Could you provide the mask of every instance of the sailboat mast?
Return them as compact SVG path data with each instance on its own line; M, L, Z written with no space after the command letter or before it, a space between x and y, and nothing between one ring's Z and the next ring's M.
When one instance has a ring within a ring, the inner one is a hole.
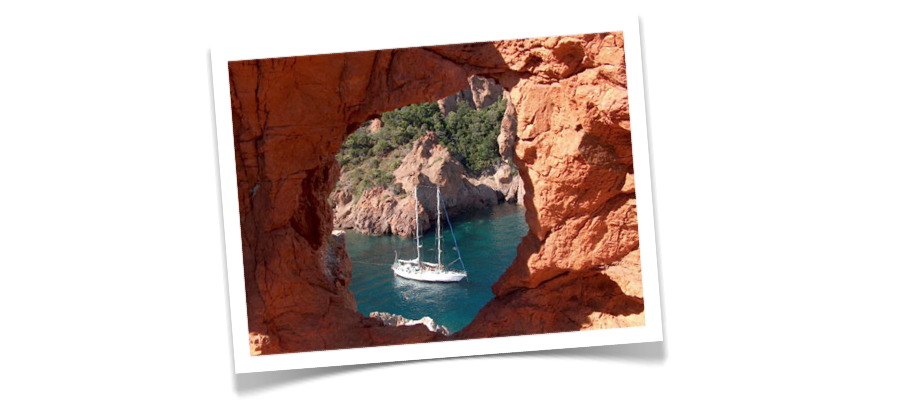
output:
M437 228L436 232L437 246L437 253L438 257L437 262L439 271L442 267L441 256L441 223L440 225L441 212L440 205L441 207L440 189L441 188L437 187L437 206L436 204L437 212Z
M415 200L415 222L416 226L417 258L417 264L420 269L422 266L421 253L420 234L419 221L418 208L419 206L417 193L418 191L418 186L416 186L414 194Z

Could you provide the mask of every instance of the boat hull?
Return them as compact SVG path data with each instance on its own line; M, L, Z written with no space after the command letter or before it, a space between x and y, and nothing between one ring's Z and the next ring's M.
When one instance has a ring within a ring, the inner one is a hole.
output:
M407 279L428 282L457 282L467 277L465 272L454 271L441 269L439 270L432 268L425 268L421 269L416 266L397 262L392 267L395 275Z

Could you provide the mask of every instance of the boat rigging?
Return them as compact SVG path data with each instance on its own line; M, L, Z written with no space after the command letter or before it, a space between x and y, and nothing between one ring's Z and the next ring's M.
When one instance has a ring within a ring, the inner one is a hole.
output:
M416 258L409 260L399 259L397 254L391 268L396 276L419 281L434 282L457 282L467 277L467 273L463 264L449 217L447 213L446 206L441 197L440 187L436 186L437 194L436 206L437 210L436 240L437 244L437 263L423 261L421 256L422 252L421 235L419 220L418 184L414 191L415 202ZM446 266L442 264L441 231L441 209L444 205L444 214L453 237L458 259ZM459 260L462 270L454 270L449 268Z

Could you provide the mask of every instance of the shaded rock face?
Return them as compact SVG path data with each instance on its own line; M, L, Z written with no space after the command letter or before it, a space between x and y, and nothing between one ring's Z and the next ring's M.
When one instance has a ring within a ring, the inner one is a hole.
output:
M501 124L499 134L497 138L499 153L504 161L509 163L513 161L514 151L514 147L517 141L517 115L513 103L508 102L506 108Z
M354 229L362 234L373 235L395 234L404 237L415 236L414 199L411 195L421 181L422 187L420 194L420 228L422 232L429 230L436 218L435 199L432 185L440 186L450 215L454 215L473 209L478 209L503 202L522 204L525 191L521 179L513 162L517 123L513 105L508 102L497 139L503 162L491 169L490 175L483 175L477 178L471 177L449 151L438 143L437 134L430 132L413 143L413 148L400 162L400 166L395 172L395 181L400 189L377 187L364 191L356 199L349 186L338 188L330 197L334 213L334 227L338 229ZM477 105L484 107L498 100L510 96L507 91L499 92L497 83L489 79L472 76L469 81L489 88L476 91L466 89L446 98L468 98ZM376 132L383 124L379 118L374 118L367 126L368 132Z
M504 88L492 79L474 75L468 78L468 87L456 93L438 100L438 105L441 112L445 116L449 113L457 110L460 102L465 102L472 108L478 110L488 106L503 98Z
M491 179L486 179L486 184L501 194L505 202L522 204L525 190L522 180L516 169L511 167L514 157L514 147L517 141L517 117L513 102L508 102L505 111L497 138L499 153L504 163L497 168ZM503 96L507 98L509 95L506 90Z
M375 133L380 130L383 126L383 122L380 118L376 118L372 120L371 120L370 124L367 127L367 132L372 134Z
M375 187L365 191L352 208L351 219L353 228L359 232L372 235L382 235L390 232L390 219L394 218L394 214L398 204L398 200L394 193L381 187Z
M491 188L468 176L462 164L453 158L447 148L439 144L435 132L430 132L418 139L399 167L393 173L395 181L408 193L404 201L407 209L412 212L415 200L412 194L418 186L418 200L423 222L422 229L425 230L435 221L437 213L437 192L435 186L440 187L442 200L448 212L454 214L471 209L482 208L495 205L498 201L495 193ZM414 214L409 219L401 218L397 223L410 226L414 230ZM411 236L395 229L394 233L406 236Z
M364 191L359 199L351 204L352 196L345 190L335 192L332 197L336 215L335 226L342 228L352 228L361 233L371 235L394 234L404 237L415 236L415 200L414 191L418 186L419 227L423 232L429 229L437 218L437 195L435 186L440 186L442 199L449 214L455 215L464 211L492 206L505 199L505 194L499 191L499 187L468 176L464 168L444 146L440 145L434 132L429 132L417 140L394 172L394 182L403 189L399 194L393 190L378 186Z
M454 339L476 338L595 329L641 326L645 324L644 307L638 249L611 265L597 266L589 270L567 272L542 283L537 289L516 291L496 298L485 306L468 326L453 336Z
M347 190L337 190L329 197L333 205L334 218L333 219L335 228L340 229L354 229L354 206L356 202L351 192Z
M523 198L529 231L518 247L516 259L493 287L496 296L465 329L453 336L468 338L644 324L638 246L635 193L631 182L632 158L622 34L608 33L234 62L229 63L232 110L251 349L253 355L420 342L439 340L439 335L420 325L392 327L359 314L347 286L350 281L350 262L331 237L333 214L328 199L340 172L334 158L346 135L371 118L401 106L443 98L470 85L470 75L493 78L508 92L516 114L517 137L513 158L526 193ZM542 317L520 310L545 311Z
M524 192L523 182L517 171L510 164L501 164L496 170L494 174L490 176L481 177L479 181L494 190L500 201L511 203L519 203L523 200Z

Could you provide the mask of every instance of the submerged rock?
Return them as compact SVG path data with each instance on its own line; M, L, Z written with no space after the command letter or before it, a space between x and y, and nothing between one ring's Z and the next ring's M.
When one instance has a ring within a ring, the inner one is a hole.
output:
M422 325L432 332L441 334L446 336L450 334L449 330L444 326L436 324L433 319L427 316L417 320L412 319L408 319L400 315L383 312L370 312L369 317L377 319L389 326L403 326Z

